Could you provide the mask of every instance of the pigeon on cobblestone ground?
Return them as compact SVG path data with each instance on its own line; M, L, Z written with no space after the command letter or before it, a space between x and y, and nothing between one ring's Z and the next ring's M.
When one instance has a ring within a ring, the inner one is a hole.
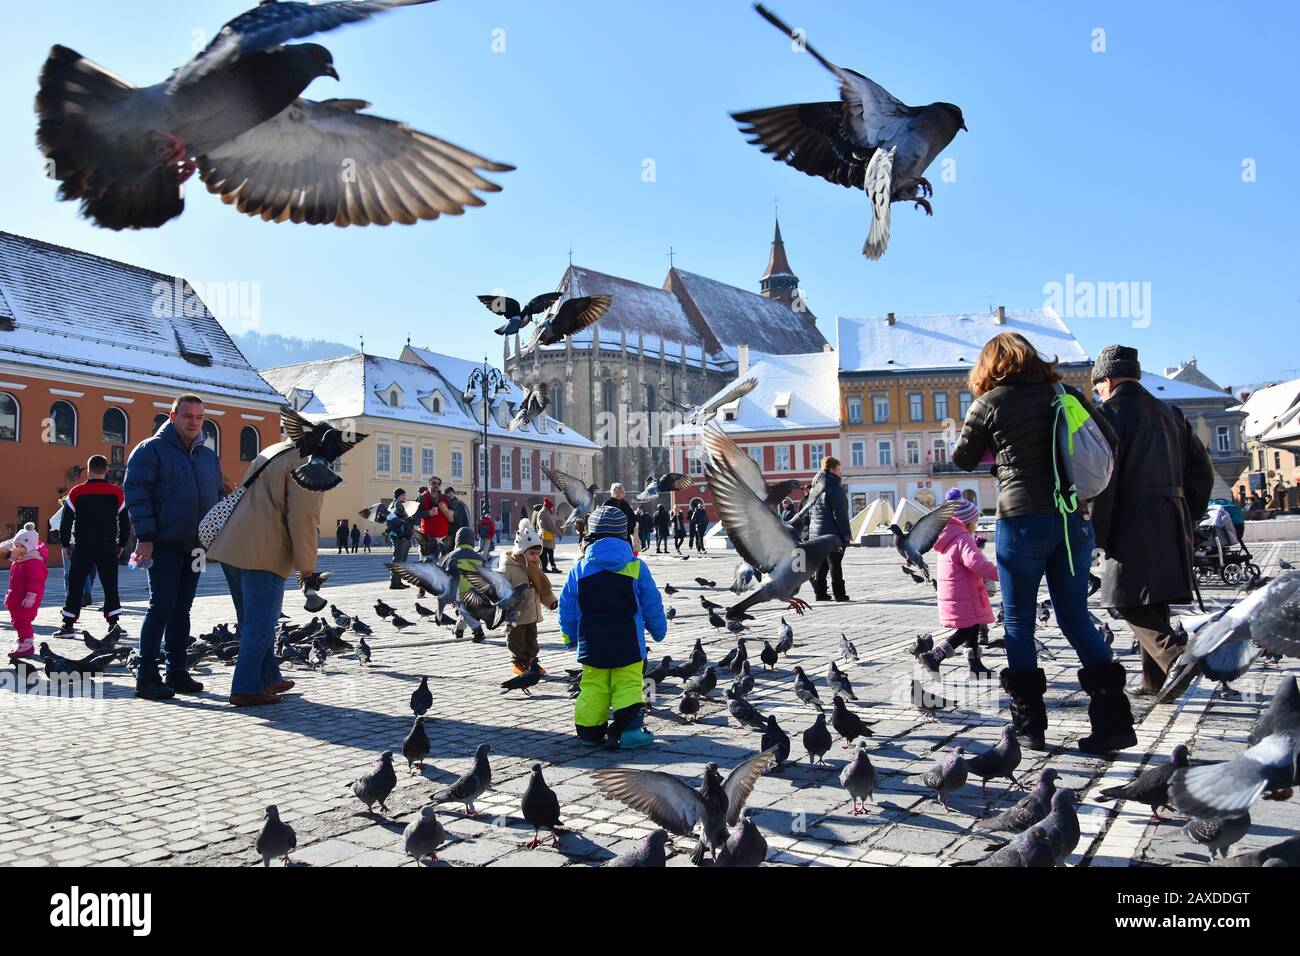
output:
M357 659L360 666L367 666L371 665L372 655L371 649L363 637L361 637L356 648L357 654Z
M803 732L802 739L803 745L810 761L810 766L814 763L825 763L824 756L831 748L833 744L833 738L826 724L826 718L824 713L819 713L813 724Z
M872 799L877 780L876 771L869 758L865 741L859 741L853 756L840 773L840 783L851 796L853 803L850 815L868 814L865 802Z
M739 826L732 830L723 846L719 849L715 866L720 867L757 867L765 860L768 850L768 843L753 820L750 810L744 810Z
M444 828L436 816L435 806L426 805L420 809L419 816L406 827L403 833L403 844L405 852L418 862L427 857L433 862L437 862L436 852L446 841L447 836Z
M353 782L350 787L354 795L372 812L376 803L384 813L389 812L385 801L398 784L392 761L393 755L391 751L385 751L371 770Z
M831 723L834 729L845 741L843 748L848 749L856 739L874 736L868 723L857 714L849 710L842 696L836 694L832 701L833 709Z
M788 654L794 645L794 638L792 626L782 617L780 619L778 633L778 641L775 648L778 653L784 655Z
M999 743L989 750L968 759L967 766L970 772L981 778L981 792L985 792L987 781L1004 777L1021 789L1025 789L1023 784L1013 775L1022 760L1022 752L1013 726L1009 725L1002 729Z
M806 705L814 706L820 713L823 709L817 689L800 666L795 666L794 691L797 698Z
M764 641L764 647L759 656L760 661L764 666L765 670L774 670L779 660L779 654L769 641Z
M728 706L728 711L742 726L752 730L761 731L766 729L767 719L749 702L742 697L730 699Z
M351 624L351 628L353 632L361 636L373 636L373 630L358 618L354 618Z
M984 831L1020 833L1043 820L1051 810L1051 801L1056 789L1055 783L1059 776L1056 770L1050 767L1044 769L1040 774L1034 788L1013 806L994 816L976 821L975 828Z
M1206 819L1192 819L1182 828L1185 835L1190 839L1206 848L1209 854L1208 861L1213 863L1216 857L1227 857L1229 848L1243 838L1249 830L1251 825L1250 813L1237 817Z
M476 750L473 767L450 786L433 794L431 799L434 804L453 803L465 804L467 815L472 816L479 815L473 803L492 786L492 773L488 758L492 750L490 744L480 744Z
M967 866L999 868L1020 867L1044 868L1055 866L1053 848L1047 832L1043 827L1033 827L998 849L989 856L979 860L958 862L953 865L959 867Z
M835 662L831 661L828 666L826 679L828 687L833 694L857 701L858 699L853 689L849 677L836 666Z
M965 785L968 776L963 747L957 747L950 753L941 757L934 767L921 774L921 784L935 792L935 796L946 810L952 809L947 802L947 797Z
M432 706L433 700L428 683L428 676L421 677L420 686L412 694L410 700L410 708L415 716L424 716Z
M265 821L257 839L255 847L263 862L263 867L269 867L271 860L278 858L283 860L286 866L290 863L289 855L296 847L296 834L292 827L281 820L277 806L273 804L267 807L265 813Z
M418 770L423 770L423 761L430 753L430 742L424 726L425 720L424 716L417 716L414 721L412 728L403 742L402 753L408 763L408 772L416 772L418 764Z
M702 674L686 681L683 688L685 692L707 697L717 686L717 672L715 667L711 665Z
M925 716L928 721L932 722L936 720L935 714L939 711L949 710L958 706L957 702L947 698L939 691L926 688L919 680L912 678L910 703Z
M539 829L550 830L552 846L558 847L560 842L557 830L562 825L560 805L557 795L546 783L543 777L543 769L541 763L534 763L531 768L530 778L521 799L521 809L524 820L534 828L534 838L524 846L528 849L534 849L541 845Z
M847 638L847 635L842 632L839 639L840 654L841 658L853 660L856 664L859 660L858 652L854 643Z
M531 663L528 670L519 675L501 683L504 695L513 690L521 690L525 696L531 696L531 689L541 681L541 667L538 659L534 659Z
M1112 800L1124 800L1145 804L1151 808L1151 823L1159 823L1162 819L1159 814L1160 807L1170 807L1169 786L1170 780L1177 769L1189 767L1189 753L1186 745L1180 744L1173 748L1168 763L1146 769L1129 783L1108 788L1100 792L1096 798L1100 803Z
M1078 798L1076 791L1070 788L1060 788L1052 797L1051 811L1042 823L1042 827L1047 833L1052 849L1054 865L1061 866L1078 845L1081 835L1077 811Z
M769 715L760 744L763 751L774 750L774 764L771 772L780 772L784 767L785 762L789 759L791 747L790 738L780 726L775 715Z
M652 831L633 848L607 861L604 865L610 867L653 868L664 867L666 863L665 847L668 841L668 833L662 829L656 829Z
M687 723L694 723L700 708L700 698L697 694L686 690L678 700L677 711L686 719Z

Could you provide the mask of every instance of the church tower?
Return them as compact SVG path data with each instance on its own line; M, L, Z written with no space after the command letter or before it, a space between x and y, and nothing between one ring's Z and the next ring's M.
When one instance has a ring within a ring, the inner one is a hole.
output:
M781 302L791 309L795 309L795 302L800 281L794 274L788 261L782 237L778 218L776 222L774 239L772 243L770 259L767 269L761 280L761 293L766 298Z

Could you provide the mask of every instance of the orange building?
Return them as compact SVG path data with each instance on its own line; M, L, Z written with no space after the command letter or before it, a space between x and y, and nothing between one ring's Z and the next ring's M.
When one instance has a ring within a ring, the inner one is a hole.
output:
M253 369L189 284L180 279L0 231L0 535L8 537L29 520L45 535L62 493L82 479L88 457L102 453L110 462L110 478L120 483L132 449L161 426L176 395L195 392L207 402L207 441L217 449L227 481L238 481L263 446L280 441L278 408L283 400ZM57 563L58 548L51 548L51 563Z

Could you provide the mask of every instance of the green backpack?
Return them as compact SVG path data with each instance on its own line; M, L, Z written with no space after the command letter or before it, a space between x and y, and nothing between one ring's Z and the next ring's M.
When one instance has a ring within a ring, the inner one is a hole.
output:
M1083 403L1058 382L1053 385L1055 396L1052 403L1055 410L1053 451L1054 503L1063 520L1067 552L1073 574L1073 558L1068 531L1068 515L1078 511L1079 501L1087 501L1100 495L1110 483L1114 467L1114 454L1100 427Z

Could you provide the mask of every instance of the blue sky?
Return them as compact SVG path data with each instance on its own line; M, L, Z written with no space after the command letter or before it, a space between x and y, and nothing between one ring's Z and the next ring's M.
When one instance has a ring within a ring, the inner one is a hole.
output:
M847 2L843 0L772 0L771 5L834 61L867 74L909 104L947 100L961 105L969 126L932 168L934 218L897 203L890 250L874 264L859 254L871 219L866 198L770 161L741 137L727 112L837 97L834 80L740 1L440 0L316 38L331 48L344 82L318 81L306 95L371 99L374 109L519 169L496 177L505 190L462 217L382 230L264 224L231 211L192 179L185 216L152 233L114 234L95 229L55 199L34 144L32 103L39 68L51 43L62 42L140 85L155 82L190 55L196 29L212 34L244 6L239 2L51 0L6 15L6 55L0 63L0 122L7 131L0 169L5 187L0 227L206 282L260 283L260 331L354 342L364 333L368 351L395 356L406 340L463 356L501 353L475 294L501 288L520 298L556 287L573 246L575 263L659 285L674 246L680 267L755 290L768 253L775 197L792 263L829 338L835 316L1041 306L1051 281L1150 283L1149 327L1126 318L1070 318L1069 323L1090 353L1115 340L1137 346L1152 370L1196 354L1203 370L1225 385L1300 375L1300 218L1297 37L1300 5L1273 1L1240 9L1206 2ZM940 181L942 159L955 160L955 182ZM642 181L646 159L654 160L655 182ZM1245 161L1254 161L1255 182L1242 182ZM1097 29L1104 30L1105 52L1093 52Z

